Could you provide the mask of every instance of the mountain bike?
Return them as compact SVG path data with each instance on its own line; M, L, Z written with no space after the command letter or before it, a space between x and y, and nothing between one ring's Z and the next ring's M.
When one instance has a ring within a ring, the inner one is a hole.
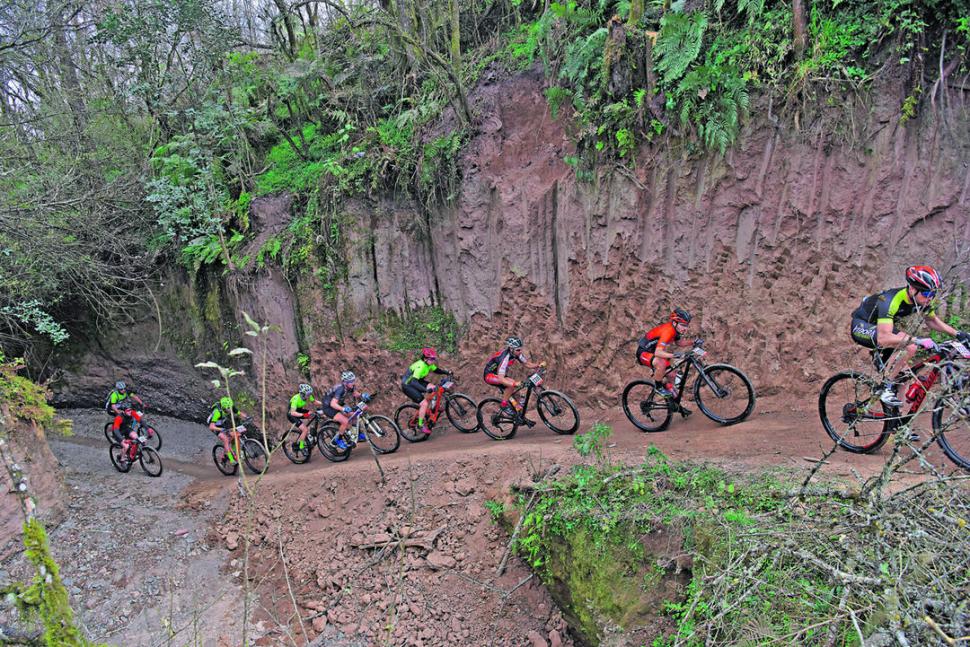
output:
M139 425L135 429L138 436L145 436L147 439L147 446L151 447L157 451L161 450L162 440L161 436L154 426L145 421L143 412L129 409L126 412L127 417L125 422L123 422L121 431L123 436L127 436L133 428L135 422L137 421ZM113 426L113 419L104 425L104 436L108 440L109 444L117 442L112 432ZM114 419L114 413L110 414Z
M635 380L626 386L622 395L622 407L626 416L635 427L646 432L661 432L669 426L673 413L680 413L684 419L693 412L682 405L682 398L692 369L699 374L693 385L692 396L702 413L713 421L723 425L735 424L744 420L752 413L755 403L755 394L751 381L739 368L726 364L705 364L702 358L706 355L703 339L696 339L692 348L683 355L680 361L668 368L664 377L673 376L672 383L667 384L667 388L674 391L674 397L666 398L656 393L656 386L653 380Z
M858 371L842 371L829 378L820 391L818 407L820 418L826 433L842 448L854 453L872 453L879 449L899 426L909 423L918 414L927 394L938 382L942 382L942 391L933 406L932 413L933 432L939 446L952 461L966 469L970 469L970 427L967 397L970 386L970 369L967 364L970 352L964 344L954 340L942 343L928 356L896 375L893 381L904 394L904 411L881 402L883 383L875 377ZM881 350L873 350L872 355L876 367L882 367Z
M234 460L230 460L221 441L217 439L217 443L213 446L212 453L213 462L222 474L229 476L235 475L238 470L239 457L240 456L251 474L261 474L268 469L269 459L262 442L262 435L255 425L251 417L245 417L234 429L229 431L231 447L234 451Z
M509 407L504 409L499 398L488 398L481 401L477 409L478 426L490 437L495 440L506 440L514 437L519 427L524 426L531 428L537 423L525 416L533 393L537 393L536 408L543 423L556 434L574 434L579 427L580 419L578 411L570 399L562 393L544 387L545 369L541 367L527 379L520 383L513 393L513 398L525 390L520 410L515 412L510 401Z
M339 433L339 423L332 420L321 425L317 439L317 446L325 458L334 462L346 461L355 447L359 444L358 438L362 432L374 451L380 454L389 454L397 450L400 444L400 434L397 426L390 418L380 415L371 415L366 413L370 402L376 397L364 392L349 416L349 425L346 432L342 435L349 448L343 450L332 443Z
M473 399L462 393L454 392L457 379L452 376L446 376L435 388L434 394L428 404L425 421L429 429L433 429L443 412L454 427L464 433L472 433L478 431L477 406ZM403 437L411 442L425 441L430 435L421 432L418 422L419 405L411 402L400 405L395 413L394 420Z
M283 447L283 451L287 458L295 464L303 464L311 460L313 447L318 443L319 429L322 422L326 421L326 417L321 410L317 410L307 419L308 433L305 439L304 448L300 450L298 443L300 432L298 423L292 423L290 427L281 437L280 442Z
M157 477L162 474L163 466L157 451L151 447L147 445L148 439L143 435L133 440L129 440L127 448L113 441L109 448L109 457L113 466L118 471L124 473L129 472L133 463L137 460L146 474L151 477Z

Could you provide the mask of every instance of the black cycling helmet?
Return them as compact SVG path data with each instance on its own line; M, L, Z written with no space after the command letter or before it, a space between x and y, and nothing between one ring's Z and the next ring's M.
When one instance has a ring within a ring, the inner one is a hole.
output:
M126 390L127 386L125 382L120 380L115 383L115 389L118 391L123 392Z
M689 324L693 316L687 311L682 308L677 307L673 311L670 316L670 320L674 323L678 323Z
M506 343L509 348L516 349L521 349L523 346L523 342L519 337L515 336L511 336L507 338Z

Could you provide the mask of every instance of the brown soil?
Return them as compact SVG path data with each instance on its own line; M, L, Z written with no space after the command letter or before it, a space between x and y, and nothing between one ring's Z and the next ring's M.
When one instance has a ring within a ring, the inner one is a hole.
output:
M540 426L506 442L495 442L480 433L465 435L450 429L426 443L403 444L398 453L380 458L388 482L382 484L369 450L357 451L347 463L331 464L316 454L309 465L295 466L278 459L258 490L252 550L261 610L256 615L269 628L262 644L276 644L287 632L311 638L322 632L321 644L355 644L438 645L514 645L571 644L561 615L547 592L515 556L504 576L495 576L509 536L493 522L484 504L488 499L510 503L510 488L528 483L554 463L567 467L581 460L571 447L571 437L558 437ZM602 417L616 429L610 443L610 459L618 463L633 464L641 461L647 447L654 444L670 456L714 463L734 473L772 470L783 478L799 479L831 445L811 411L795 410L780 402L762 402L751 420L732 427L719 427L697 413L687 421L676 419L666 433L640 434L618 413ZM880 471L889 449L869 457L836 452L820 472L819 479L867 477ZM243 553L242 528L247 518L238 503L214 533L239 556ZM210 498L233 487L226 481L206 480L190 487L190 498ZM402 550L364 547L411 538L415 544ZM947 472L954 468L933 449L929 458ZM634 644L620 632L614 645ZM668 626L658 612L656 631ZM587 409L583 430L594 418ZM906 473L907 482L922 476Z

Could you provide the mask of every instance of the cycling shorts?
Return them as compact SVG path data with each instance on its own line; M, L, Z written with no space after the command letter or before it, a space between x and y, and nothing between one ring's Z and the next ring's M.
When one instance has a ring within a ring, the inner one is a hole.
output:
M882 351L873 355L874 364L877 369L881 370L895 349L891 348L880 348L876 343L877 325L858 317L853 317L851 325L851 336L854 342L866 348ZM894 326L894 333L899 332Z
M484 381L488 384L501 388L506 388L500 381L502 378L496 374L492 373L487 373L484 377Z
M293 416L288 410L287 415L288 421L295 424L300 424L309 419L305 419L302 415Z
M665 370L670 367L670 361L665 358L656 357L652 352L641 352L639 358L640 364L651 368L661 368ZM653 360L656 360L657 364L655 367L652 363Z
M414 403L420 403L424 398L428 388L428 383L426 380L418 379L413 379L408 382L402 381L401 388L404 394Z

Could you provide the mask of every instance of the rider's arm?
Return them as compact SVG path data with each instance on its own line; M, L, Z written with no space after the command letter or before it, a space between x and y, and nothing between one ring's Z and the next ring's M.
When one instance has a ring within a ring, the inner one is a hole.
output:
M958 331L956 329L949 325L934 314L931 314L926 316L926 323L929 328L936 331L944 333L952 337L956 336Z
M914 342L916 338L909 334L904 332L894 332L894 325L891 319L887 322L881 321L877 322L876 339L876 345L882 347L898 348Z
M130 398L136 402L141 406L143 407L145 406L143 401L137 394L131 393Z
M666 350L667 342L658 342L658 343L654 352L654 356L669 360L675 358L674 354Z

